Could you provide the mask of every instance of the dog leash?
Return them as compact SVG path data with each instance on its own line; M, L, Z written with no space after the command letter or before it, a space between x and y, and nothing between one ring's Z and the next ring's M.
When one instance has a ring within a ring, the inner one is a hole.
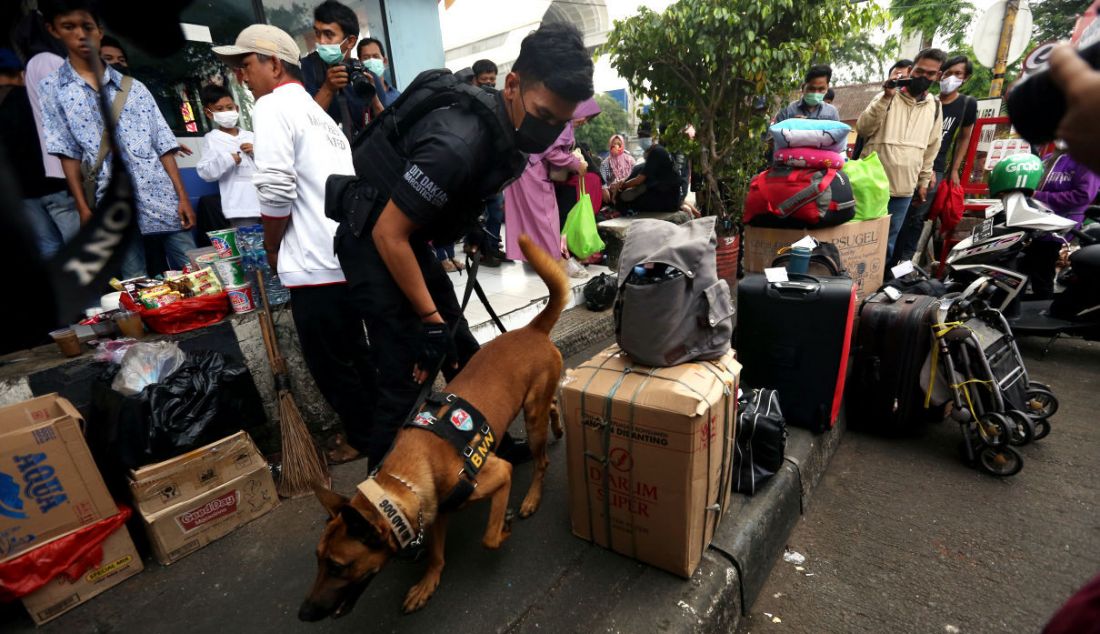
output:
M468 275L468 278L460 308L463 314L471 298L471 292L476 293L479 300L485 308L491 319L503 335L507 331L500 318L491 305L483 289L476 278L479 267L480 258L478 253L467 254L465 267Z
M460 312L464 313L473 293L476 293L479 299L486 309L494 323L502 334L508 332L501 320L489 303L487 297L476 278L479 267L479 258L475 252L472 258L467 253L466 268L468 277L460 307ZM403 420L407 421L417 414L431 392L435 378L442 369L446 359L445 355L424 382L412 407ZM459 322L457 321L449 328L452 341L457 329ZM378 466L384 463L383 459ZM376 471L377 467L371 470Z

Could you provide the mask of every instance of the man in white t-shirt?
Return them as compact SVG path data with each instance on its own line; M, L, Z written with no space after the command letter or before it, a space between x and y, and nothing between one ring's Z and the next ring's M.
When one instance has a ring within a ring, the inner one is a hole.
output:
M209 84L203 88L200 94L206 116L214 123L215 129L205 135L202 157L196 167L199 176L209 182L218 182L223 216L235 227L260 224L260 210L256 187L252 181L255 172L253 132L238 128L239 111L229 91L224 86Z
M215 47L214 52L239 73L257 100L252 115L256 143L253 150L256 170L252 180L256 187L264 230L264 241L269 260L291 295L291 308L305 360L322 394L343 419L349 445L362 451L371 435L374 407L370 400L375 373L370 364L364 326L347 299L347 284L334 250L334 235L338 225L324 214L325 186L329 175L354 175L349 141L323 109L308 95L301 82L300 51L289 34L271 25L252 25L239 33L235 45Z
M27 209L35 215L31 220L42 257L50 258L78 233L81 223L75 200L69 193L59 158L47 153L39 90L39 84L43 79L57 71L65 62L65 58L49 49L65 54L65 47L48 35L44 24L40 24L33 32L31 41L23 42L23 52L28 58L24 80L41 149L41 158L49 191L33 200L25 201ZM29 15L26 20L41 20L41 15Z

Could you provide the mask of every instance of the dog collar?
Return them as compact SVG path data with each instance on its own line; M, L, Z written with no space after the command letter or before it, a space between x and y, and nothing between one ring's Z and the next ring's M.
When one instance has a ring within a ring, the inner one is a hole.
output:
M412 524L398 505L377 482L373 476L358 485L357 489L374 506L390 525L394 535L402 549L412 546L419 545L423 537L423 521L417 528L418 532L414 532Z

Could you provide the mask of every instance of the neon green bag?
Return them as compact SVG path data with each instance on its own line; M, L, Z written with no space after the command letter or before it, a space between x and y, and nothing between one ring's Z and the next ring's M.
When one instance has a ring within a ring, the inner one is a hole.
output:
M584 178L579 176L579 199L567 216L562 234L565 238L569 250L580 259L585 259L604 249L605 245L598 233L594 212L590 198L585 191Z
M872 152L861 159L847 161L842 170L849 176L853 193L856 203L854 221L862 221L875 219L887 215L887 207L890 197L890 187L887 175L876 152Z

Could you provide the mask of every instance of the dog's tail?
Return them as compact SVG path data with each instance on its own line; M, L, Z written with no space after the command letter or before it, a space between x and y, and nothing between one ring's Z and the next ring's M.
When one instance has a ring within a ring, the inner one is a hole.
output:
M543 332L549 334L567 303L570 290L568 279L560 265L544 250L538 246L526 235L520 235L519 240L519 245L525 257L546 285L550 293L548 305L532 321L530 325L534 328Z

